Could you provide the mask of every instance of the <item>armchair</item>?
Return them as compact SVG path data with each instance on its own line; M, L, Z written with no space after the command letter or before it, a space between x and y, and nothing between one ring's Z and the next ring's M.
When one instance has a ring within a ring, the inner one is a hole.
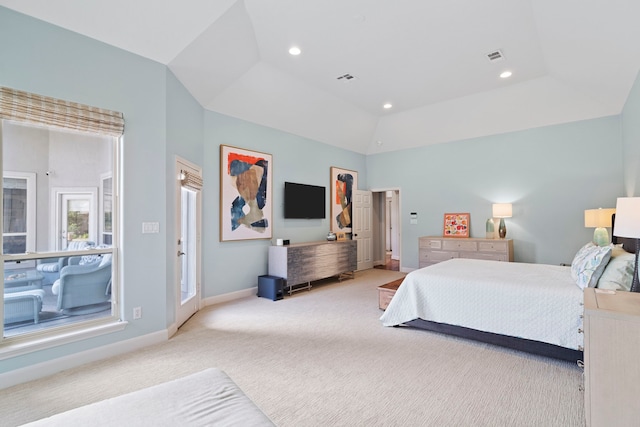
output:
M57 309L63 313L73 315L93 313L105 310L111 297L111 254L103 254L101 260L93 263L81 265L68 265L62 268L59 279L52 285L52 293L57 296Z
M43 285L48 285L53 284L56 279L58 278L63 267L67 265L68 257L60 257L58 258L47 258L38 260L36 267L36 270L44 277L43 281ZM94 242L88 241L70 241L66 249L68 251L82 250L83 249L94 246Z

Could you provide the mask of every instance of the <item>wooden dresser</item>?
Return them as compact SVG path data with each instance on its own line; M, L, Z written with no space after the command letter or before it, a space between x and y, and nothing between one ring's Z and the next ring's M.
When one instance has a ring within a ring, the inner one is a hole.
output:
M286 282L285 286L290 294L295 290L312 288L310 282L333 276L340 276L344 274L352 274L357 268L357 241L353 240L343 241L325 241L295 244L283 246L269 246L268 269L268 275L284 278ZM293 286L306 283L304 287L294 289Z
M466 258L505 261L513 262L513 240L509 239L456 238L434 237L419 237L419 267L422 268L443 261L454 258Z
M593 288L586 288L584 296L584 380L585 416L587 426L595 427L606 426L638 426L640 422L640 405L637 400L640 395L640 364L637 360L640 347L640 294L620 291L612 293L604 293Z

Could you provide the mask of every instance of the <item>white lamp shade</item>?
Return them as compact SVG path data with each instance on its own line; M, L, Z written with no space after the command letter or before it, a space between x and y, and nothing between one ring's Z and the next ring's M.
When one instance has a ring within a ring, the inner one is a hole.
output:
M628 197L624 198L618 198L616 206L616 217L614 231L613 229L614 235L621 237L634 238L640 238L640 197Z
M584 217L585 227L589 228L610 227L612 226L612 216L617 210L613 208L600 209L589 209L584 211Z
M492 207L493 217L498 218L508 218L512 217L512 204L510 203L499 203L497 204L493 204Z

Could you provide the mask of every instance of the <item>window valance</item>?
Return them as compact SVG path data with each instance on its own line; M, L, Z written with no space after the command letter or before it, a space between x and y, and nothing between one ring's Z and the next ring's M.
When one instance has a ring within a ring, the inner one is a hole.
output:
M181 186L194 190L199 191L202 189L203 183L202 177L196 174L191 173L183 170L181 173Z
M0 87L0 119L6 119L64 128L74 130L118 137L122 135L124 130L124 118L122 113L86 105L43 96L4 87Z

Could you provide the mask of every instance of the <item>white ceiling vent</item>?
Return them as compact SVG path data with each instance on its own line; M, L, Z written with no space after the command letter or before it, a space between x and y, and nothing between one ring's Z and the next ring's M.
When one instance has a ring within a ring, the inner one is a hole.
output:
M496 50L486 54L487 57L490 62L495 62L500 61L504 59L504 56L501 50L498 49Z
M355 79L355 76L354 76L350 74L344 74L337 77L337 80L340 80L347 81Z

